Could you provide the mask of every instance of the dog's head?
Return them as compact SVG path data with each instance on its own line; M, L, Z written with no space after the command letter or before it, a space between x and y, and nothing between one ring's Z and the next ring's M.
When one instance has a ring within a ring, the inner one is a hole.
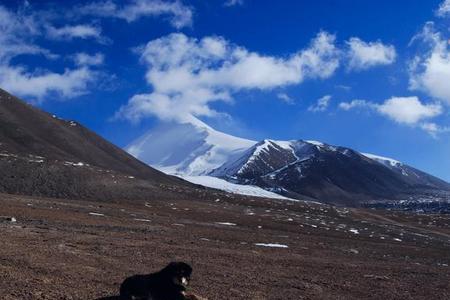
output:
M186 263L182 262L172 262L163 270L166 275L169 276L174 284L179 286L186 287L189 283L192 271L192 267Z

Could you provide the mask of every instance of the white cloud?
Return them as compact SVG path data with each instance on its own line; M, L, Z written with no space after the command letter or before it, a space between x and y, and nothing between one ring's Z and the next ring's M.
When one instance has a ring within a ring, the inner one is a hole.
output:
M340 109L347 111L355 108L362 107L369 107L373 105L372 103L368 102L365 100L356 99L349 102L342 102L338 105Z
M394 63L396 58L396 51L394 45L385 45L379 41L375 42L365 42L358 38L354 37L347 41L349 47L348 52L349 59L349 63L348 67L352 70L362 70L370 68L375 66L382 65L388 65Z
M326 111L329 106L332 96L330 95L326 95L318 99L316 104L309 107L308 110L308 111L315 112L322 112Z
M183 4L179 1L171 1L173 2L157 0L135 0L127 1L128 3L123 5L119 5L115 2L111 0L104 1L95 1L79 8L78 12L84 15L90 15L102 17L112 17L126 20L128 22L132 22L144 17L149 17L168 16L171 25L178 29L181 28L192 25L193 12L191 8Z
M79 24L81 25L66 26L58 28L51 26L46 26L47 32L47 36L52 39L68 40L72 40L76 38L83 39L94 39L102 43L109 43L110 41L109 39L101 35L101 28L94 26L83 24Z
M126 106L122 107L118 115L136 121L145 116L153 115L163 119L173 119L188 118L192 116L213 116L218 113L210 108L209 103L216 101L230 101L232 94L238 91L252 89L267 90L288 85L298 84L309 78L326 78L331 76L339 65L339 52L334 45L335 37L325 32L320 32L307 48L286 58L263 55L235 45L219 37L206 37L200 40L188 37L183 34L173 34L151 41L141 49L141 59L148 67L146 78L153 89L153 93L134 96Z
M67 69L62 73L45 72L39 74L33 73L29 73L22 67L0 66L0 86L9 92L19 96L36 98L38 101L42 101L45 97L52 93L55 93L63 97L68 98L79 96L87 92L88 85L94 81L96 77L96 73L85 67L72 70Z
M423 91L435 98L445 101L450 105L450 53L448 39L442 37L441 33L435 31L433 22L430 22L426 24L421 33L414 37L413 41L421 40L428 46L429 50L424 53L417 55L410 64L410 89Z
M242 5L244 4L244 0L229 0L225 1L224 5L229 7L238 5Z
M425 122L421 124L420 127L422 129L432 136L436 138L439 134L445 133L449 133L450 131L450 127L446 127L440 126L435 123L429 122Z
M104 62L104 55L100 53L97 53L93 55L90 55L86 53L80 52L82 53L76 53L73 57L73 59L76 65L83 66L90 66L88 65L95 66L102 65Z
M441 17L449 16L450 14L450 0L444 0L440 5L438 11L437 10L437 15Z
M31 43L32 39L39 34L38 26L32 16L28 16L21 13L15 13L8 10L4 7L0 5L0 62L6 63L13 57L26 54L38 54L51 55L50 51L49 51Z
M423 104L416 95L409 97L393 97L380 104L364 100L354 100L350 102L342 102L339 104L339 108L347 111L356 108L367 108L372 109L398 123L410 125L415 125L421 121L435 117L443 113L443 107L439 104Z
M281 100L287 104L293 104L295 103L294 99L293 99L288 95L285 93L278 93L277 96L277 98Z
M42 100L46 96L52 93L55 93L63 97L69 98L86 93L88 85L96 78L96 73L85 67L73 69L67 69L61 73L57 73L44 70L29 71L24 66L16 66L11 62L13 58L22 55L43 55L53 60L58 56L35 44L35 39L43 35L43 20L36 19L36 15L31 14L22 8L15 12L11 11L0 5L0 86L10 92L20 96L24 96Z
M97 53L93 55L92 55L82 52L78 53L77 53L72 57L76 65L81 66L97 66L102 65L105 60L105 56L101 53Z
M393 97L387 100L382 104L377 106L377 110L380 114L384 115L397 122L403 124L413 125L423 120L432 118L442 114L442 106L439 104L423 104L419 101L418 97L412 96L414 97Z
M384 101L381 105L373 102L358 99L350 102L342 102L339 104L339 108L346 111L358 108L366 108L374 111L381 115L386 117L400 124L412 126L417 126L432 135L448 131L447 127L441 127L438 125L427 120L435 118L443 113L443 109L441 105L437 103L431 104L425 104L420 101L418 97L414 96L410 97L393 97Z

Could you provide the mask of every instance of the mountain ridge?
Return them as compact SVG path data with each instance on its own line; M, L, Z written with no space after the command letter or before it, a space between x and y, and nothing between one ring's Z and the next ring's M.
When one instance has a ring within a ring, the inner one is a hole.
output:
M242 144L227 146L235 151L231 154L222 154L222 164L211 164L206 168L202 169L202 165L192 173L182 173L188 169L178 168L174 173L172 168L165 168L164 162L154 160L149 164L172 174L184 176L201 175L207 175L227 180L231 183L257 186L290 198L314 200L332 204L356 206L375 201L397 201L414 198L418 201L425 199L450 200L450 184L440 179L393 159L366 153L362 153L346 147L336 146L316 141L295 140L283 141L266 139L258 142L247 140L249 147L245 149ZM169 138L164 146L168 149L178 147L176 141ZM195 161L197 153L185 151L186 155L191 161ZM159 138L150 141L154 148L159 146ZM214 160L214 152L208 152L209 159ZM184 125L185 129L189 130L189 125ZM145 152L145 146L140 149ZM145 158L143 162L150 163ZM182 143L179 147L183 148Z

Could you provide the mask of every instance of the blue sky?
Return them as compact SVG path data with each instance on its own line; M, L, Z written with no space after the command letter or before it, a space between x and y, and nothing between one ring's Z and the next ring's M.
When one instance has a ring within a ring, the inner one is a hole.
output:
M0 1L0 86L45 110L64 118L77 120L122 148L161 120L185 121L193 117L200 118L219 130L251 139L312 139L394 158L450 181L450 0L357 1L287 1L237 0L231 1L92 0L88 1L14 1Z

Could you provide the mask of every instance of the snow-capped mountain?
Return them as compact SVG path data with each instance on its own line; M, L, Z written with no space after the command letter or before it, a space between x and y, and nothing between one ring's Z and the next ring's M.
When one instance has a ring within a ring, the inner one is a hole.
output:
M256 185L292 198L311 198L322 202L351 205L356 205L362 202L374 200L396 199L430 193L441 190L450 191L450 184L395 160L369 154L363 154L348 148L330 145L313 141L284 141L264 140L249 149L234 161L229 161L210 174L236 183Z
M162 123L157 127L149 131L126 147L126 151L142 161L158 169L170 174L190 176L207 174L228 161L232 161L257 142L232 136L215 130L198 119L194 119L186 123Z
M149 131L129 145L126 149L129 153L144 162L168 174L175 175L193 183L234 193L253 196L286 199L281 195L268 191L256 186L231 183L221 178L208 176L213 171L229 161L234 161L257 142L232 136L215 130L198 119L193 119L185 123L163 123Z
M366 153L361 153L349 148L330 145L315 141L293 140L289 141L265 140L256 142L235 137L217 131L200 121L196 120L192 123L180 124L164 124L149 132L128 147L129 152L146 163L171 174L176 174L190 180L207 185L214 181L219 189L218 180L207 178L211 176L239 185L252 185L291 198L313 200L333 204L358 205L375 201L395 201L407 199L425 199L450 200L450 184L393 159ZM203 175L201 179L195 180L196 175Z

